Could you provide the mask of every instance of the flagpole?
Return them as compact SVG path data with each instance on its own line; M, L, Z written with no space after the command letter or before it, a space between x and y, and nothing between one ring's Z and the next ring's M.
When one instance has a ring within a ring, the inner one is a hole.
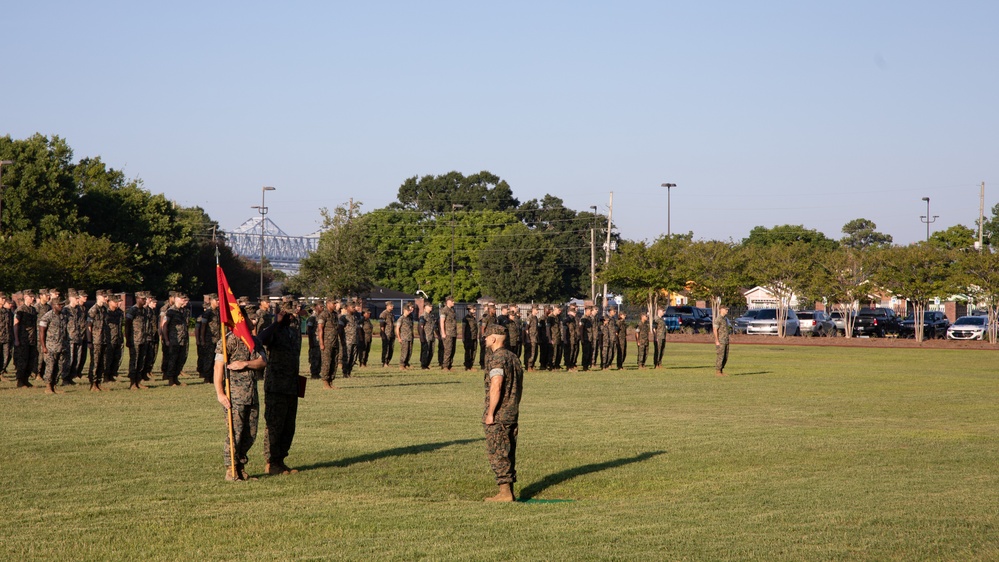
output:
M226 323L220 321L222 349L223 354L225 391L226 397L229 403L229 407L227 411L228 433L231 465L230 466L232 480L238 480L241 476L237 473L236 466L235 441L234 432L233 405L232 400L230 380L230 373L228 367L228 359ZM219 254L217 243L215 249L217 269L220 269ZM226 297L225 301L228 307L228 300ZM213 240L215 235L213 228Z

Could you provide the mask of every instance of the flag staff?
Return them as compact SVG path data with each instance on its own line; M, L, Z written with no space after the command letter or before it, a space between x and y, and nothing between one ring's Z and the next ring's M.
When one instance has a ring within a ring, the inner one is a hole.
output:
M231 392L230 377L227 344L226 322L222 322L220 317L221 338L223 359L225 394L230 406L227 410L228 434L230 454L230 468L232 480L238 480L241 476L237 473L234 431L233 406ZM221 283L217 283L221 301L228 307L229 303L228 295L223 292L224 288ZM217 242L215 239L215 230L213 226L213 242L215 242L215 252L217 271L221 271L219 260L219 252ZM217 281L221 280L217 274Z

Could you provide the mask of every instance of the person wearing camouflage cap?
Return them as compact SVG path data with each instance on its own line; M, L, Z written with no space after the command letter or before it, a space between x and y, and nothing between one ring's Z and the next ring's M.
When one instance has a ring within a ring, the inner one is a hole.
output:
M289 453L295 433L298 407L298 397L300 378L299 374L302 339L297 313L297 304L293 302L283 302L272 323L257 335L266 350L267 363L264 376L264 402L265 432L264 445L265 471L268 475L289 474L299 472L287 466L285 460Z
M61 379L65 381L69 368L69 344L67 326L67 316L63 314L63 307L66 302L54 298L50 303L50 309L39 320L38 324L39 332L38 339L41 352L46 356L46 369L43 373L43 378L46 385L45 393L50 394L56 394L55 384Z
M13 345L13 323L14 309L13 304L8 295L0 290L0 374L4 375L8 374L8 367L12 359Z
M164 354L166 360L163 374L167 381L169 386L186 386L178 380L183 368L189 342L186 308L188 303L188 296L182 293L177 293L174 298L174 305L166 311L165 333L167 337L165 341Z
M34 386L29 382L31 370L38 362L37 355L38 351L37 342L37 312L34 307L35 299L34 293L30 291L21 292L22 303L15 311L13 324L14 330L14 357L16 385L20 389Z
M146 339L146 293L136 291L134 304L126 310L124 327L125 333L125 342L129 352L128 375L130 384L129 389L134 390L145 388L141 383L149 345Z
M108 353L110 345L110 329L108 325L108 315L107 296L109 291L103 290L98 290L95 295L96 301L87 313L88 317L87 331L92 354L88 377L91 391L103 391L101 385L104 380L108 362Z
M107 317L109 333L109 344L105 375L105 380L112 382L116 381L121 365L123 354L123 346L124 342L123 335L124 305L121 296L117 294L110 294L108 297L108 313Z
M221 329L219 313L219 299L217 294L204 295L204 309L197 321L195 333L195 337L198 353L198 373L207 382L211 382L213 375L214 349L221 337Z

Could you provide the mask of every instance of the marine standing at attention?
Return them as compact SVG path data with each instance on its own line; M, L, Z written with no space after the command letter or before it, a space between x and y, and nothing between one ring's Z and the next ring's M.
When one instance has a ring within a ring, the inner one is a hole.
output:
M516 455L518 432L519 408L523 387L523 371L520 359L504 346L504 334L494 333L486 336L486 345L492 351L485 373L485 404L483 419L487 453L489 464L494 473L499 490L495 496L485 498L485 501L508 502L516 501L512 485L516 482Z
M722 306L719 310L719 314L713 319L713 332L716 348L716 376L726 376L723 371L728 359L730 334L731 330L727 317L728 311L728 307Z

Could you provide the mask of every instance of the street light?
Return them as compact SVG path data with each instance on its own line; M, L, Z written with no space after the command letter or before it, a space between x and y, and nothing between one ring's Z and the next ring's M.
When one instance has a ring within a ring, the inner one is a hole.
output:
M262 198L260 206L252 206L253 209L257 209L261 216L260 227L260 296L264 296L264 260L265 256L264 249L265 216L269 209L265 205L265 196L267 191L273 191L277 188L269 186L264 186L262 189Z
M927 225L926 230L926 240L928 243L930 236L930 224L936 221L939 216L930 216L930 197L923 197L922 200L926 202L927 210L927 214L921 217L921 222L923 222Z
M662 183L660 187L665 187L667 190L668 201L667 226L667 236L669 237L671 234L671 205L670 190L672 187L676 187L676 183Z
M4 187L2 181L2 165L10 165L14 163L12 160L2 160L0 163L0 232L2 232L2 201L3 191Z
M589 206L593 213L593 220L591 224L591 262L590 266L591 280L591 303L595 304L595 296L596 298L595 289L595 222L597 214L597 206Z
M455 228L454 211L457 209L462 209L464 208L462 204L452 204L452 217L451 224L452 222L451 267L450 283L451 287L450 296L454 298L454 265L455 243Z

